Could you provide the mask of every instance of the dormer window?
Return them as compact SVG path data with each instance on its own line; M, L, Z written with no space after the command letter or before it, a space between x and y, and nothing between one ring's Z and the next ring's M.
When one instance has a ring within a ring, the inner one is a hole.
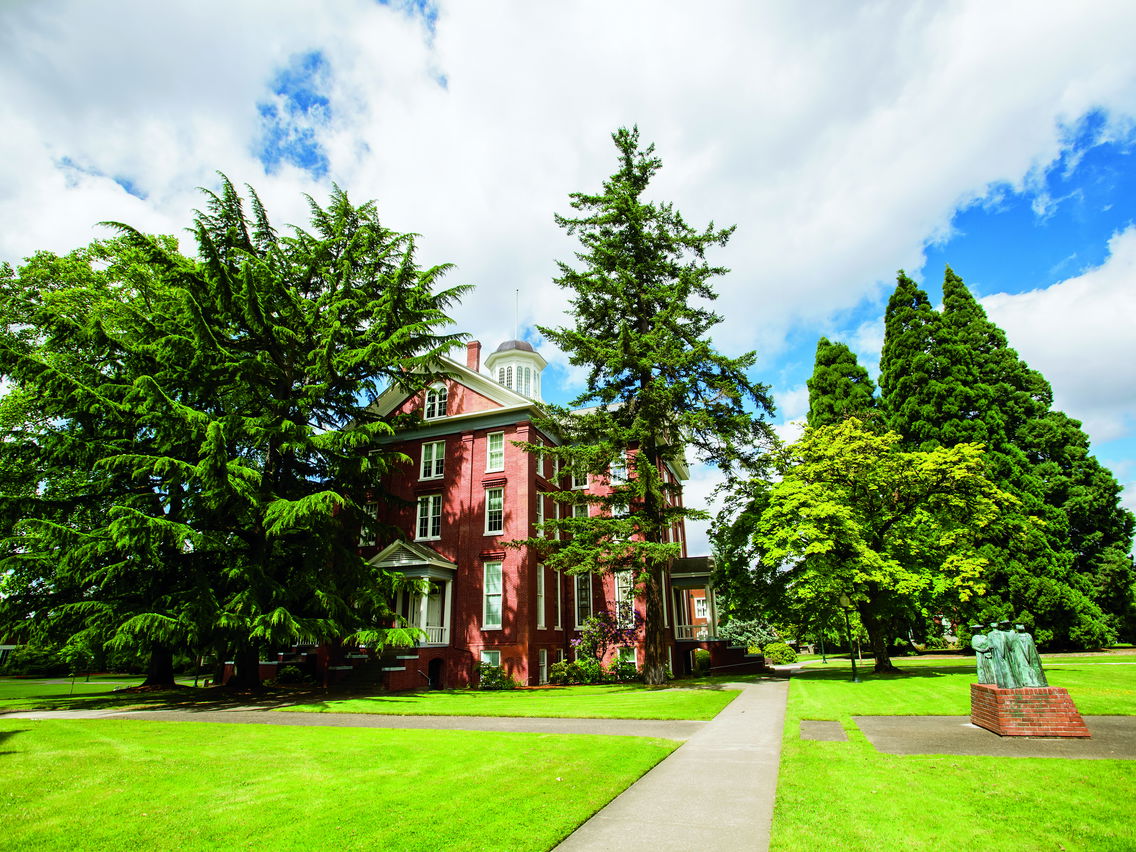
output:
M446 416L447 410L448 391L446 385L437 385L427 389L425 397L424 414L424 418L428 420Z

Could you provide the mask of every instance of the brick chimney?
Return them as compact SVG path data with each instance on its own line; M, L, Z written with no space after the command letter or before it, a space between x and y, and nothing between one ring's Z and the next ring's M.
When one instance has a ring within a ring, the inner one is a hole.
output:
M480 372L480 365L481 343L476 340L467 343L467 367L474 372Z

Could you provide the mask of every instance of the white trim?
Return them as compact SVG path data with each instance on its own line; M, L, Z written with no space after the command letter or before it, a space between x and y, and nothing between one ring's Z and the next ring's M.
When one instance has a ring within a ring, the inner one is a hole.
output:
M426 541L439 540L441 536L442 494L420 495L417 501L417 508L415 529L416 541ZM429 525L428 535L421 535L424 518ZM424 517L423 510L424 505L427 509Z
M505 523L504 500L504 487L497 487L485 488L484 535L500 535L504 533ZM494 494L499 495L499 527L491 527L490 523L491 513L491 499Z
M486 561L483 566L483 597L482 630L502 630L504 591L503 586L504 574L502 561ZM496 568L498 581L497 585L498 591L494 593L489 592L489 578L491 566ZM490 621L489 612L489 603L491 598L497 598L497 622Z
M589 572L585 574L578 574L575 576L574 589L574 606L575 628L578 630L583 628L583 621L592 615L593 599L593 574ZM581 579L587 578L587 590L586 597L582 598L580 592ZM586 601L587 612L581 620L581 603Z
M562 575L559 569L555 570L556 593L555 597L556 601L555 618L554 629L562 631Z
M505 470L505 443L503 431L496 431L486 434L486 472L498 472ZM494 446L495 439L499 439L500 445L498 449L499 455L499 461L495 466L494 461Z
M439 479L444 476L444 467L446 447L446 440L424 441L421 446L420 464L419 466L420 480L430 480ZM431 448L428 455L427 448Z
M501 664L501 650L481 649L479 656L479 663L488 664L499 668Z
M548 681L548 651L545 647L538 650L538 684L546 684Z
M536 625L537 629L546 629L546 599L545 576L545 566L538 564L536 567Z
M448 409L449 390L445 382L438 382L425 389L422 410L423 419L430 421L441 419L447 417Z

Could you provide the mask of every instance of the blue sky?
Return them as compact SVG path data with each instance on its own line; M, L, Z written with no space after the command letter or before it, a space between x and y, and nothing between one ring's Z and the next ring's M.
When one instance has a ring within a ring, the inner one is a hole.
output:
M155 4L139 0L24 2L0 8L0 259L15 263L39 249L64 251L100 236L99 221L120 220L154 232L181 234L219 171L255 187L278 225L307 223L305 193L321 200L335 182L358 201L374 198L388 227L418 233L421 262L456 264L447 281L477 286L455 313L457 326L492 347L513 334L516 290L520 325L549 361L545 392L563 400L578 391L580 376L532 327L563 323L567 296L552 284L557 259L571 259L574 244L552 222L573 191L595 191L616 166L610 132L635 123L665 163L650 193L673 203L694 223L737 224L735 238L715 259L733 270L717 282L722 323L714 340L725 353L759 352L756 378L774 386L778 431L791 438L807 406L805 387L818 335L844 339L872 370L879 353L883 309L897 269L904 268L936 298L946 263L966 280L1024 358L1052 381L1058 406L1084 423L1098 454L1127 486L1126 502L1136 508L1136 216L1136 50L1136 6L1103 0L1082 6L1050 2L720 2L712 15L679 0L571 3L341 0L324 8L296 0ZM688 502L703 502L716 481L713 469L694 466Z

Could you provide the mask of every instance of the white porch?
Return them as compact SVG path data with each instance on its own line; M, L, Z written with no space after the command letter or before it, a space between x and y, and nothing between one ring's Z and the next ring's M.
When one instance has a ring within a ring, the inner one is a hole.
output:
M403 626L417 628L423 632L417 643L419 647L436 647L450 645L450 626L452 621L453 581L457 565L446 560L430 548L414 542L395 542L372 558L370 564L399 573L410 579L420 581L417 588L400 591L396 597L394 608Z
M691 557L674 560L670 576L670 591L674 615L674 631L676 641L710 641L718 639L716 601L710 582L712 562L710 557Z

